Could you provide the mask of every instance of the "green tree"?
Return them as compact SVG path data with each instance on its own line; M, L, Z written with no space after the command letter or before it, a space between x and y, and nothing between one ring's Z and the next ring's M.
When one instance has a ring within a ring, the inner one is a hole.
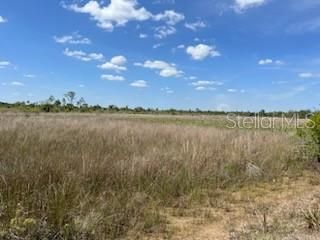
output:
M82 96L77 102L77 106L80 107L84 106L85 104L86 106L86 102L84 98Z
M108 110L113 111L117 111L120 109L115 105L109 105L108 108Z
M54 103L55 106L60 107L61 106L61 102L58 98Z
M72 91L70 91L65 94L64 95L64 96L68 102L68 104L74 105L73 104L74 102L76 97L76 93Z
M259 115L259 116L263 117L266 116L266 112L264 109L260 110Z
M54 104L55 101L55 97L51 95L48 99L47 102L49 104Z

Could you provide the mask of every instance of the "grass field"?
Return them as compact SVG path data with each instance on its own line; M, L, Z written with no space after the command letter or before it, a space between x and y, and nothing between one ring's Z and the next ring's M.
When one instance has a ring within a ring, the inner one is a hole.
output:
M319 239L320 219L320 179L314 157L304 146L294 130L274 131L227 129L225 117L191 116L169 116L65 114L19 114L1 113L0 121L0 239Z

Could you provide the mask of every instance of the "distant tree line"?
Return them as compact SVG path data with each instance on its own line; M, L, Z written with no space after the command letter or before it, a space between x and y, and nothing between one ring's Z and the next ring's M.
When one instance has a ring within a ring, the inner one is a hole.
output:
M289 112L277 111L269 112L262 110L258 112L242 111L220 111L193 109L186 110L174 109L142 108L144 107L129 108L128 106L124 107L119 107L115 105L109 105L107 108L99 105L89 105L82 96L78 98L75 92L71 91L63 95L61 99L51 96L47 100L33 103L29 101L23 102L10 103L0 102L0 110L13 110L27 112L45 112L49 113L68 112L75 112L90 113L95 112L104 113L127 113L158 114L163 114L180 115L184 114L195 115L219 115L234 114L238 116L256 116L257 114L261 117L283 117L281 116L292 117L295 115L301 118L305 118L312 114L312 110L288 111Z

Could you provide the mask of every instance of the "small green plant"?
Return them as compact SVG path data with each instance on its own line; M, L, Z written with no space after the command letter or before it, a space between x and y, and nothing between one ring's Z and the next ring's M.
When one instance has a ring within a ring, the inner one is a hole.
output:
M33 235L36 230L37 222L34 218L31 218L27 217L27 214L24 209L19 203L16 209L15 214L15 215L10 221L9 225L9 229L4 231L1 231L0 236L6 239L7 238L15 238L20 239L20 237L23 237L23 239L28 239Z

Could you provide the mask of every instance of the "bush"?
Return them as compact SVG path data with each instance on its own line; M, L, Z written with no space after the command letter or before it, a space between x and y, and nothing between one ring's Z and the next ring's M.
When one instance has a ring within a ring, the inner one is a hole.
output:
M313 115L310 119L310 120L307 125L310 130L310 134L312 139L315 144L317 149L318 160L320 163L320 112L317 112L317 113Z
M311 130L311 135L313 139L315 142L316 143L320 145L320 112L319 112L315 114L310 118L310 120L307 125Z

